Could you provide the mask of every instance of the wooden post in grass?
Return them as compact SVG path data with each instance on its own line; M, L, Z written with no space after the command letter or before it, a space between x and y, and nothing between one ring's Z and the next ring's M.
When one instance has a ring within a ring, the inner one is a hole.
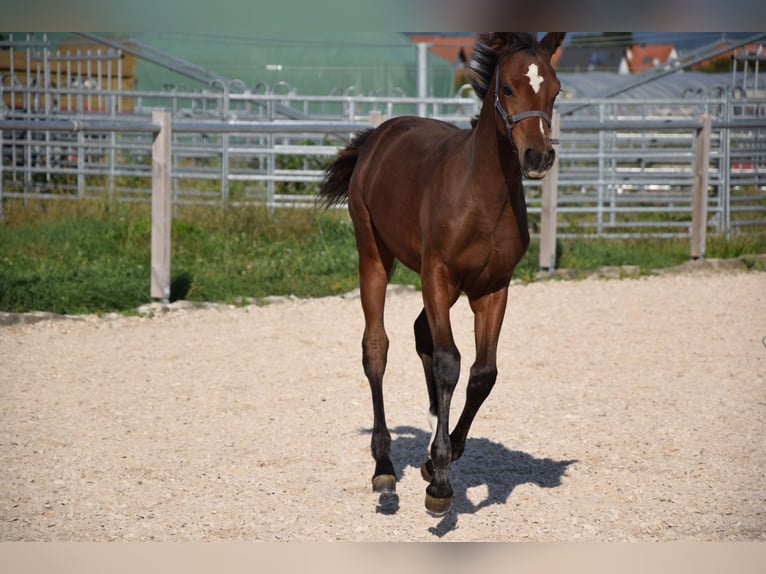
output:
M152 211L151 254L151 296L152 300L168 303L170 296L170 267L171 233L172 165L171 157L172 153L171 143L172 139L170 111L164 110L154 110L152 116L152 122L160 126L160 130L154 137L152 148Z
M703 128L697 132L695 146L694 180L692 194L691 256L694 260L704 258L705 252L707 217L708 173L709 169L711 129L711 118L709 112L702 115Z
M554 271L556 263L557 189L558 183L559 155L557 151L553 166L542 182L540 237L539 268L543 271ZM560 116L554 111L550 133L552 139L558 140L560 136Z

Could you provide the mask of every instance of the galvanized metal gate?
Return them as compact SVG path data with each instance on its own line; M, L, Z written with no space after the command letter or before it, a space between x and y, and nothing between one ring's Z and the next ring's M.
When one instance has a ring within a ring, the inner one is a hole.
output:
M312 206L322 169L352 133L395 115L417 113L467 126L480 105L469 89L462 89L451 98L367 97L352 92L328 96L301 96L286 85L248 87L240 81L214 77L199 90L141 91L126 83L130 71L119 44L94 52L51 52L46 42L32 38L3 42L11 68L0 81L2 161L0 165L0 200L80 198L108 198L120 201L150 201L152 184L151 153L153 131L145 129L157 108L172 111L172 203L239 204L256 202L275 207ZM604 98L560 100L561 140L557 191L558 235L566 237L690 236L695 149L702 115L712 116L708 178L708 226L712 232L731 233L766 225L766 97L756 80L754 90L735 89L675 99L640 100ZM539 182L526 185L532 225L537 227L542 209Z

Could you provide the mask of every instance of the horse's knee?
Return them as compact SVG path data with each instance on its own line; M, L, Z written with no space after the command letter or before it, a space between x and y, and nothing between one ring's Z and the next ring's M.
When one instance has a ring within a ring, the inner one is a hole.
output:
M434 379L439 389L451 392L457 383L460 371L460 353L456 350L451 351L435 351L433 355L432 368Z
M467 386L467 391L469 395L473 395L482 400L488 396L492 389L496 381L498 372L496 367L492 365L485 365L481 366L475 366L472 368Z

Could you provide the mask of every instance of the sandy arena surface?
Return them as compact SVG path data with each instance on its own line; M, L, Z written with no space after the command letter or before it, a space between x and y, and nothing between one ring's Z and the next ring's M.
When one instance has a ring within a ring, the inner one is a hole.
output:
M377 541L766 540L766 272L671 274L640 279L543 282L512 286L500 348L498 384L477 417L463 458L452 465L454 509L438 518L424 511L424 486L418 470L427 449L426 392L410 326L421 307L419 292L393 289L387 301L387 326L391 342L385 394L399 483L397 496L374 496L369 486L374 464L369 453L371 402L359 355L362 317L358 299L337 297L234 308L221 306L168 312L151 317L92 317L0 326L0 541L53 541L372 540ZM463 359L461 382L453 406L453 422L463 403L465 378L473 358L472 316L463 298L453 310L453 324Z

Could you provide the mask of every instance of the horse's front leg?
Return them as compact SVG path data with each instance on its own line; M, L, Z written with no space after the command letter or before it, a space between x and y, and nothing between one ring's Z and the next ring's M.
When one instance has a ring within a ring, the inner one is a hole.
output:
M480 407L491 392L497 377L497 345L507 303L507 288L470 302L474 314L475 324L476 358L471 369L466 391L466 402L458 422L450 435L452 452L451 457L452 461L457 460L464 452L466 439L473 421ZM426 481L431 482L433 474L433 462L429 459L422 464L421 473Z
M494 385L497 377L497 346L506 308L508 291L507 287L488 295L470 302L474 315L475 325L476 359L472 366L466 391L466 403L457 424L451 434L452 460L459 458L463 453L467 436L471 425L480 407L488 396Z
M433 340L433 353L431 363L432 384L436 407L436 427L430 450L433 472L429 485L426 490L426 509L440 515L450 509L453 492L449 479L449 466L452 459L452 448L449 433L449 413L452 396L459 377L460 369L460 355L454 341L451 328L449 311L459 295L459 291L447 285L443 275L436 272L423 275L423 296L425 310Z

